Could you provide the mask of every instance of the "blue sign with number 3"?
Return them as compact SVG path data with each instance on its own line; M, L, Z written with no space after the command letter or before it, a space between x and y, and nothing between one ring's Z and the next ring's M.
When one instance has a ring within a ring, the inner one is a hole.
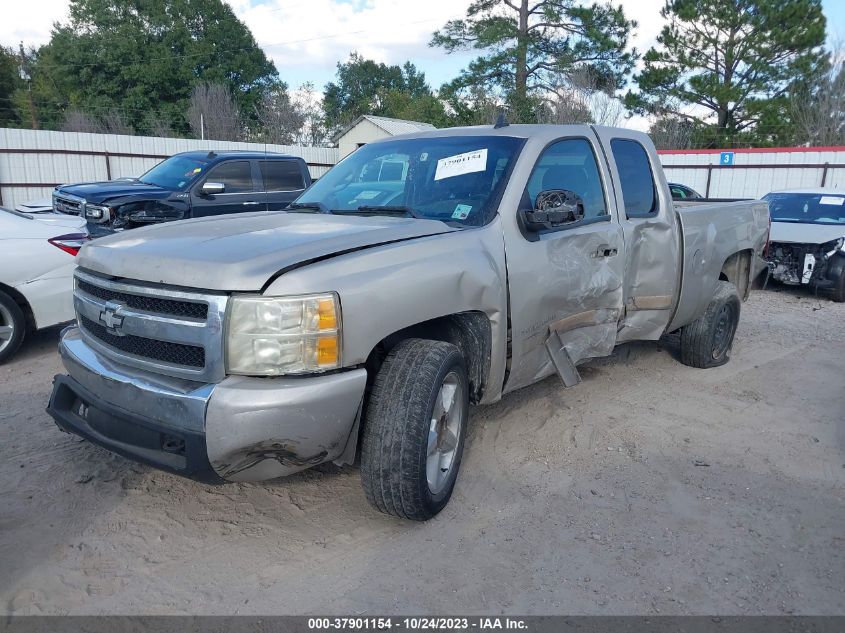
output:
M734 152L720 152L720 165L734 165Z

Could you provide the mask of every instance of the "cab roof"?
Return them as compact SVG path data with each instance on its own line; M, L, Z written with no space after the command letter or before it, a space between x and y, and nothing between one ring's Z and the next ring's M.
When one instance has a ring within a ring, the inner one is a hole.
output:
M256 159L288 159L303 160L301 157L273 152L265 152L249 150L231 150L219 151L211 150L207 151L195 150L196 151L181 152L176 155L200 159L208 158L211 153L211 160L217 160L229 158Z

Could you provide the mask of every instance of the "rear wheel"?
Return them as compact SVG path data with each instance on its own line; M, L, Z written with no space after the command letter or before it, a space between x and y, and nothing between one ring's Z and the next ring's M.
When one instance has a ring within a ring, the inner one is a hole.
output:
M400 343L390 352L376 377L368 403L362 442L361 472L362 482L368 501L379 511L402 518L422 521L431 518L443 509L451 496L461 462L468 416L469 393L465 362L458 348L449 343L419 339L410 339Z
M0 364L10 358L18 349L23 341L26 331L26 321L23 312L18 304L8 295L0 291Z
M686 365L698 368L708 368L720 366L728 362L739 320L741 303L737 289L733 284L725 281L718 281L715 293L704 314L695 321L681 328L681 361Z

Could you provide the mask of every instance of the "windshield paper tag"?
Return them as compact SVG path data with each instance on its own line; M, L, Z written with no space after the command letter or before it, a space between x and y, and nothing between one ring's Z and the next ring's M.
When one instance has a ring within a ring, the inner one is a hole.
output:
M463 204L457 204L451 217L454 219L463 220L467 218L469 214L472 209L472 206Z
M831 196L822 196L819 201L819 205L831 205L842 206L845 202L845 198L841 197Z
M376 198L380 195L381 191L371 191L362 191L357 194L354 199L357 200L361 199L362 200L371 200Z
M434 181L470 173L478 172L486 170L488 149L483 149L443 158L438 160L434 177Z

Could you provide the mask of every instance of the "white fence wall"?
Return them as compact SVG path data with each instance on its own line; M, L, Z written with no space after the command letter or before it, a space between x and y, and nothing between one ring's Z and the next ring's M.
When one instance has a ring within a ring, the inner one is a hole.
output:
M825 187L845 189L845 147L819 147L815 148L773 148L718 150L663 150L658 153L669 181L688 185L703 195L715 198L757 198L771 191L802 187ZM733 166L720 165L721 152L733 152Z
M138 176L164 158L179 152L197 150L233 150L271 151L299 156L306 160L313 177L319 177L339 160L339 149L167 138L10 129L0 128L0 204L12 207L24 202L47 197L57 184L113 179L124 176ZM845 187L845 147L783 148L716 150L664 150L659 153L669 181L683 183L710 197L721 198L756 198L774 190L797 187ZM721 151L734 151L734 165L720 166Z
M218 141L80 133L0 128L0 203L12 208L24 202L47 197L57 184L114 179L123 176L138 176L168 156L179 152L199 150L204 151L244 150L276 152L302 157L308 164L312 177L318 178L340 160L337 148L306 147L253 143L237 143Z

